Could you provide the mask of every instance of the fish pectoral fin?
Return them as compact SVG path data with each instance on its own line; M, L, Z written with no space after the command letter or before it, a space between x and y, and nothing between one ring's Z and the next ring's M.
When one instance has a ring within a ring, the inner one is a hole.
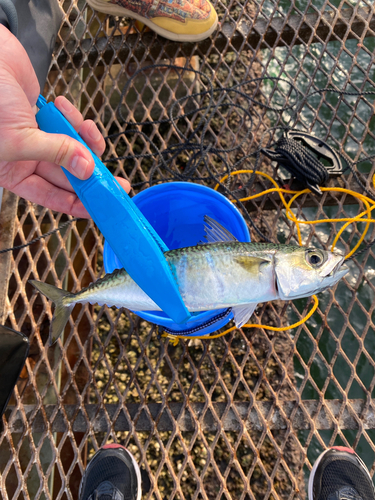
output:
M238 241L228 230L215 220L205 214L204 219L204 229L206 234L205 237L207 241L202 241L198 244L210 244L222 242L229 242Z
M252 256L245 255L241 256L239 255L232 258L237 263L247 271L249 272L253 272L254 270L258 269L264 264L268 263L272 261L272 259L256 257Z
M232 307L232 312L234 316L234 320L237 327L239 328L243 326L249 320L256 308L258 304L256 303L247 303L249 304L244 304L237 306Z

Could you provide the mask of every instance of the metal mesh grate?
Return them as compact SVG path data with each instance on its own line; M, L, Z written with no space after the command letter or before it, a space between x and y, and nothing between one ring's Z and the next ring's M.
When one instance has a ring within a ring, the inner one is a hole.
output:
M157 329L130 312L94 306L76 306L62 339L53 348L45 348L51 316L51 305L33 290L27 279L39 279L76 292L102 274L103 240L91 222L82 221L23 250L13 252L5 317L6 323L31 337L31 353L4 421L4 431L0 436L0 499L78 499L78 485L88 460L98 448L110 440L125 444L139 461L143 473L144 499L245 500L305 498L306 480L316 457L327 445L342 444L355 447L373 473L375 465L374 376L374 254L372 249L352 264L350 276L320 296L320 307L307 324L293 331L278 333L243 328L211 342L191 341L173 347L157 336ZM371 2L217 1L221 27L210 39L196 44L175 44L146 31L140 32L134 24L95 13L83 1L64 1L65 16L44 93L48 100L64 93L87 117L94 119L107 137L130 127L122 121L164 120L175 99L207 89L207 81L190 71L183 72L162 68L147 70L132 81L125 98L120 98L124 86L137 70L153 64L174 64L199 70L211 78L214 88L236 85L246 80L268 76L291 79L302 95L328 86L353 91L374 90L374 14ZM373 96L357 97L318 94L307 101L300 112L298 124L356 159L374 153ZM111 136L104 159L127 156L133 152L146 157L107 162L110 171L128 178L136 192L149 186L149 181L164 181L183 172L190 156L179 155L168 170L155 166L153 142L161 150L181 138L169 124L142 125L144 137L134 134ZM277 196L246 204L256 225L275 240L296 242L296 232ZM345 193L324 194L321 198L307 194L296 200L295 213L303 219L354 216L362 210ZM64 222L67 217L20 200L15 218L15 244L23 244ZM206 135L209 143L225 148L241 139L246 123L239 109L220 107L212 118ZM226 159L232 164L255 148L266 129L280 124L280 116L253 102L254 128L249 139ZM301 318L308 304L300 300L290 304L276 303L262 305L256 312L257 321L281 326ZM270 81L248 83L241 89L264 104L289 103L292 97L288 87L276 86ZM329 248L339 227L338 223L303 227L304 242ZM183 100L179 112L193 112L178 124L181 131L189 133L200 115L194 114L199 98ZM363 226L349 227L338 245L345 252L357 242ZM212 175L200 164L195 173L199 182L213 187ZM374 167L370 161L361 166L362 180L369 186ZM229 187L245 194L248 175L235 179ZM225 173L223 161L214 157L209 166L215 176ZM352 175L329 183L353 186ZM240 95L230 95L229 101L247 105ZM266 160L261 169L277 174ZM257 189L268 187L267 182L259 178Z

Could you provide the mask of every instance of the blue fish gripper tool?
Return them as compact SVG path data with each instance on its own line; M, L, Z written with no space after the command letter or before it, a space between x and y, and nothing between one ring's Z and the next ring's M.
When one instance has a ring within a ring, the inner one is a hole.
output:
M90 152L95 162L94 172L88 180L80 180L62 167L64 172L81 201L113 250L123 266L131 277L156 304L177 323L185 323L191 316L180 295L176 280L163 254L168 248L131 199L101 161L90 149L62 114L52 102L47 103L43 96L39 96L37 103L39 110L35 117L41 131L67 135L82 143Z

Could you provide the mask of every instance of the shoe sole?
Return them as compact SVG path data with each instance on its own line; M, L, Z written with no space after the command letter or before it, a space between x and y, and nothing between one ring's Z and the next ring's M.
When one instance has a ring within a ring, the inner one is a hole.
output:
M134 500L141 500L142 493L142 489L141 484L142 484L140 468L134 457L124 446L114 443L112 444L105 445L99 449L114 449L121 448L127 452L128 456L130 456L133 465L135 469L137 480L137 498ZM92 464L95 463L95 455L90 462L86 469L85 474L87 474ZM81 481L79 492L79 498L81 498L82 489L83 485L83 481ZM97 458L100 455L96 455Z
M349 448L345 447L338 446L334 446L326 450L319 456L314 465L310 474L308 486L308 500L314 500L313 495L313 484L316 471L322 459L327 452L333 449L340 451L345 451L354 455L362 466L363 469L372 483L372 479L368 470L366 466L362 460L355 452L355 451Z
M102 0L87 0L87 3L95 10L107 14L122 17L129 17L138 20L163 37L173 41L184 42L196 42L201 41L209 37L215 30L218 24L218 16L212 26L206 32L196 35L177 34L160 27L152 22L152 20L146 18L123 7L107 2L104 7Z

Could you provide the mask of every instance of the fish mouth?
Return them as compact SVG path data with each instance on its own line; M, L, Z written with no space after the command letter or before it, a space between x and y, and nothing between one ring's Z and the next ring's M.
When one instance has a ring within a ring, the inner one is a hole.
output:
M337 277L337 279L340 275L340 278L344 276L349 270L348 266L342 264L344 263L345 257L340 256L336 258L339 259L335 262L337 263L331 263L333 264L332 268L329 267L328 269L324 270L324 272L320 275L324 278Z
M344 260L344 256L325 277L323 278L322 283L326 283L325 282L328 278L332 278L330 279L329 279L327 284L321 288L318 287L314 293L319 293L324 291L330 288L342 279L349 271L349 267L345 265L342 265L342 264Z
M338 280L345 276L349 271L349 267L345 265L344 264L341 268L337 269L335 273L333 273L335 277Z
M343 264L344 260L344 256L336 265L332 270L327 276L330 277L334 276L339 270L342 271L348 272L349 270L348 266L344 265Z

